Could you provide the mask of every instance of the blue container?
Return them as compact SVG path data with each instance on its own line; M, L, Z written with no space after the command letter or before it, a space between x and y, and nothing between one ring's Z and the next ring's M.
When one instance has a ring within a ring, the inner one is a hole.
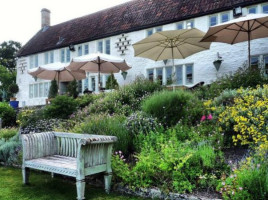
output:
M19 102L20 101L10 101L10 107L11 105L14 109L18 108Z

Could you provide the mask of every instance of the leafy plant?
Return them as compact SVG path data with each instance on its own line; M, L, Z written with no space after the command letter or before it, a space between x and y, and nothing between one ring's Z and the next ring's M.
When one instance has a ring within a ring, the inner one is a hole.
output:
M57 82L55 79L51 81L51 85L50 86L48 98L51 98L49 99L54 98L58 95L58 87Z
M16 164L16 165L21 163L21 160L19 155L21 151L21 143L19 139L19 135L17 133L16 135L7 140L3 139L0 139L0 162L2 162L6 164L7 165L11 165Z
M77 110L77 106L75 100L71 97L67 97L69 96L61 95L63 96L58 96L52 100L50 105L46 106L44 113L47 118L53 118L68 119L70 115L76 111Z
M0 102L0 117L2 120L2 125L3 127L14 126L16 122L16 111L6 103L2 102Z
M125 117L123 116L118 115L110 116L105 114L101 114L99 115L92 115L90 116L83 122L75 127L74 127L73 131L76 132L84 133L102 135L110 135L115 136L118 138L118 142L114 144L114 150L117 151L122 151L127 154L132 151L132 140L131 136L128 132L124 125Z
M163 124L170 126L174 125L180 121L187 123L194 124L200 119L202 110L201 106L201 102L192 94L186 91L180 90L174 92L165 91L155 94L151 97L145 100L142 105L142 110L147 113L155 117Z
M90 94L85 94L77 98L76 99L76 103L78 104L79 108L83 108L94 102L94 96Z
M113 73L111 73L111 74L108 78L106 84L106 89L117 89L119 86L117 80L115 78Z
M17 92L18 94L19 89L19 86L15 83L11 83L13 84L10 84L8 88L8 92L10 92L14 97Z
M78 90L78 85L76 80L74 79L73 81L69 82L68 87L67 85L67 89L68 95L74 98L77 98L79 93Z
M18 129L16 128L4 128L0 129L0 139L4 139L7 140L12 137L16 135L18 133Z

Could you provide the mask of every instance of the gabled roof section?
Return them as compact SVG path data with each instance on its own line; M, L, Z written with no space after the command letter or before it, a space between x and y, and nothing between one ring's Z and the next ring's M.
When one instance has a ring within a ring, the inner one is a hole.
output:
M132 0L132 1L107 9L88 15L78 18L56 25L42 29L24 45L17 55L19 57L65 47L71 44L77 44L89 41L91 41L124 33L135 31L166 24L201 16L223 11L231 9L237 6L246 6L263 2L267 2L267 0Z

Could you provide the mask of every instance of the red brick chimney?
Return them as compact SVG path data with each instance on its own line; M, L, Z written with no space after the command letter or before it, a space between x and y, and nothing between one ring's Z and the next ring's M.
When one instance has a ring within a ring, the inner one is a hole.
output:
M45 8L44 7L41 11L41 28L43 28L49 26L50 26L50 10L49 10Z

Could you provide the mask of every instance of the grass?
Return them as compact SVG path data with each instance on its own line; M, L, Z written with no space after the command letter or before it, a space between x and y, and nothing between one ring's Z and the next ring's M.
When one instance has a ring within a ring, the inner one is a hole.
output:
M0 199L3 200L49 200L53 199L60 200L72 200L76 199L76 187L74 181L67 181L60 177L51 178L50 174L36 171L31 171L30 178L30 185L26 186L22 184L22 177L21 170L13 168L0 167ZM85 196L87 200L142 200L142 198L123 196L119 194L113 192L109 194L109 195L105 193L103 188L97 188L87 185L86 184L86 189Z

